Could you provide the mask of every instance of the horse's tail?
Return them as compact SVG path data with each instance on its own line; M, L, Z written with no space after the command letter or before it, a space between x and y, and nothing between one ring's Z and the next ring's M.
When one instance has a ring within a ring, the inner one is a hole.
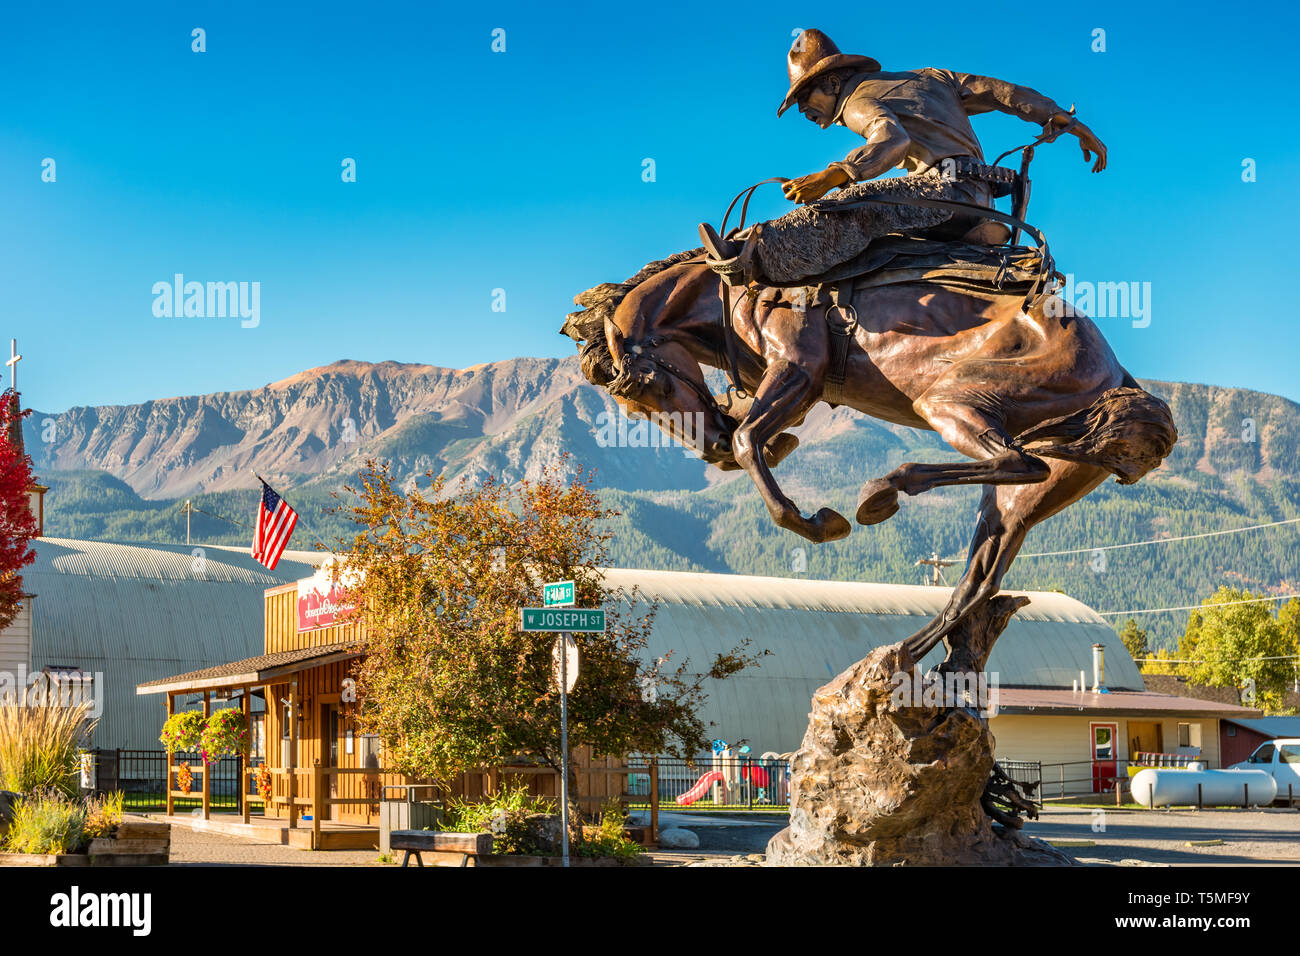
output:
M1129 375L1123 386L1110 389L1086 409L1042 423L1017 436L1017 443L1026 446L1034 442L1044 443L1025 450L1039 456L1096 465L1112 472L1120 484L1132 484L1159 465L1170 453L1177 439L1177 432L1170 409L1166 403L1138 386Z

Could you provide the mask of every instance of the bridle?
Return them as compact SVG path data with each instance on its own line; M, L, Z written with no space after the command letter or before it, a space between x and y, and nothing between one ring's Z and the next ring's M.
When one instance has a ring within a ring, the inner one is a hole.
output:
M708 408L721 412L722 410L715 397L704 384L697 382L681 369L657 353L656 347L670 340L664 335L651 335L640 341L625 346L625 351L631 355L649 362L694 392Z

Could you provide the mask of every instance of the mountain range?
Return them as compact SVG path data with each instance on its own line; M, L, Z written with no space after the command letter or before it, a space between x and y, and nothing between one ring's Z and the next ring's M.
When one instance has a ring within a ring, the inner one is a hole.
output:
M643 423L619 423L613 401L582 378L576 359L519 358L458 370L426 365L341 361L251 390L162 399L126 406L75 407L62 413L34 412L25 422L25 440L39 476L48 485L46 534L112 540L185 541L182 501L191 499L194 542L246 542L259 475L288 497L305 519L294 546L309 547L310 535L346 537L348 529L327 510L334 492L370 457L387 459L405 482L432 471L472 481L492 473L509 481L536 474L563 451L590 469L606 503L620 512L611 558L622 566L922 583L928 571L914 564L919 557L964 555L979 489L944 489L909 500L891 520L829 545L814 545L773 525L747 477L708 467L680 447L662 447L656 431ZM1143 382L1172 407L1181 438L1166 464L1132 488L1110 483L1033 531L1006 584L1015 588L1064 590L1104 611L1193 605L1223 584L1288 594L1300 583L1299 525L1095 553L1091 548L1241 527L1300 516L1300 407L1284 398L1248 390L1182 383ZM802 445L775 472L785 491L808 512L827 504L851 516L859 485L905 461L948 461L956 456L934 433L875 421L848 409L818 405L798 430ZM1186 614L1138 615L1159 643L1168 644L1181 630ZM1030 554L1064 550L1078 553L1044 558Z

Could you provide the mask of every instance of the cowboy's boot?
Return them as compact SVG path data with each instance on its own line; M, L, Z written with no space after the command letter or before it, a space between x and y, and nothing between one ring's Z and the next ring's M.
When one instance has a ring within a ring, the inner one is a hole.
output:
M741 262L741 254L744 250L744 243L735 239L724 239L708 222L699 224L699 234L703 245L707 253L709 267L719 275L728 286L744 286L746 281L744 268Z

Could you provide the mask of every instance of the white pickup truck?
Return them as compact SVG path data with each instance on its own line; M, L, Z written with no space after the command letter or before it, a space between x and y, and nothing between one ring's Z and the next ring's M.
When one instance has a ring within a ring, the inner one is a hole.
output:
M1264 770L1270 773L1277 785L1277 801L1300 801L1300 738L1280 738L1261 744L1253 754L1244 761L1234 764L1230 769Z

